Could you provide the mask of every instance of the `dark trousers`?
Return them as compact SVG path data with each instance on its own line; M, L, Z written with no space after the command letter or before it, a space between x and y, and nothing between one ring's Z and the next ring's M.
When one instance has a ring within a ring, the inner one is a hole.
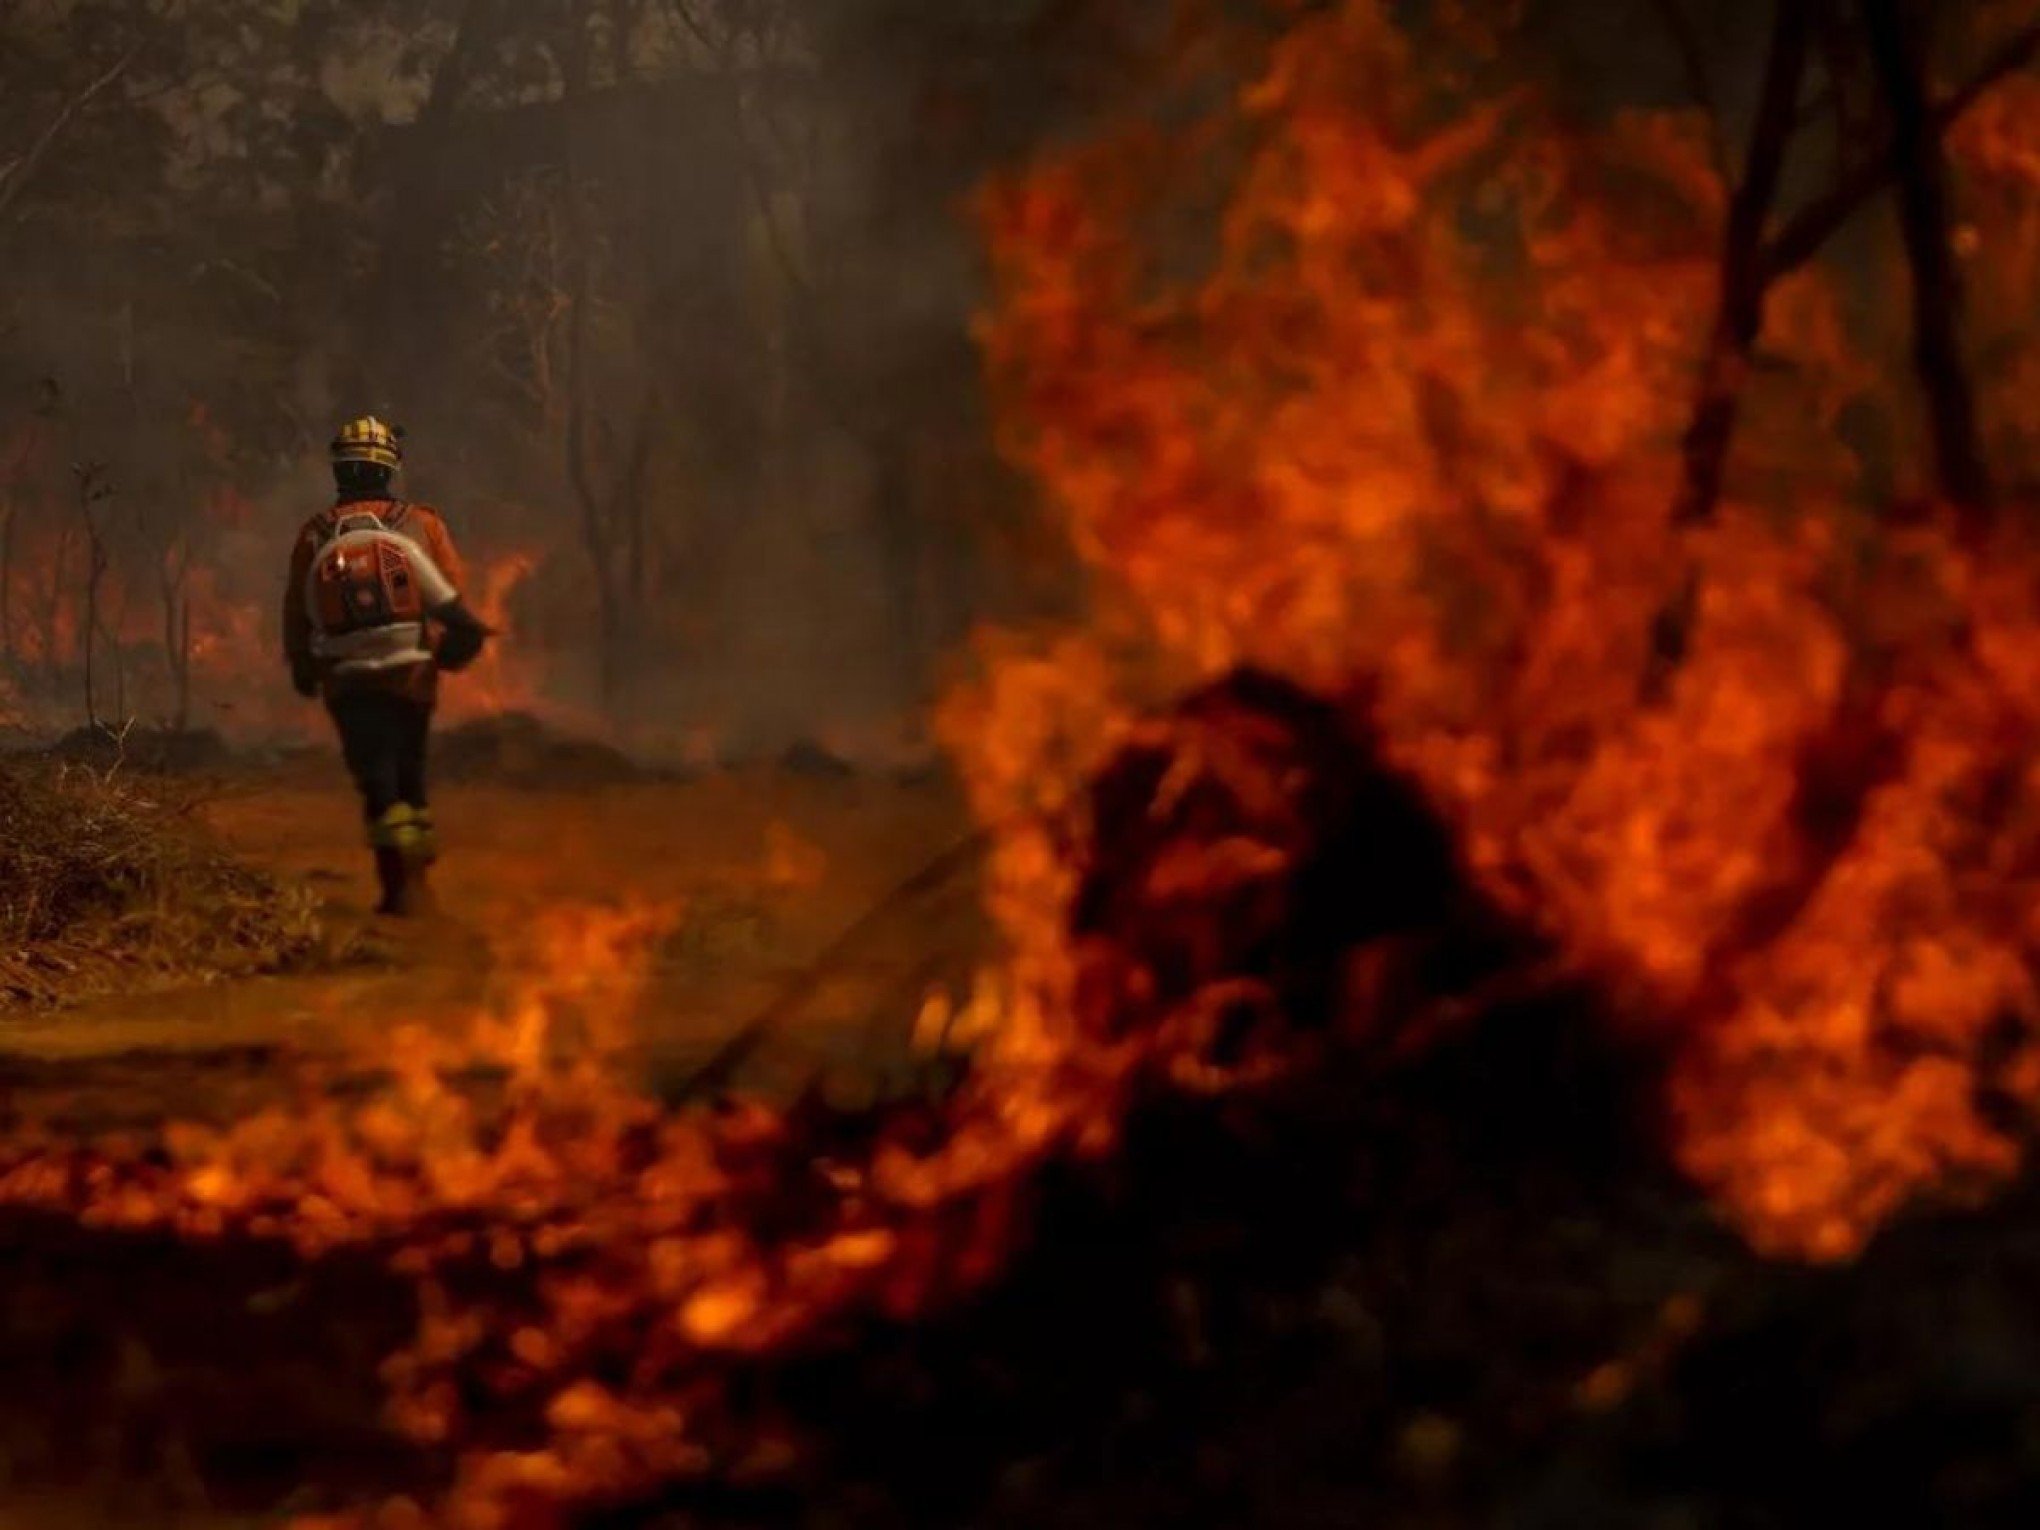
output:
M373 824L399 803L421 811L427 807L426 778L427 752L432 712L429 704L383 690L362 689L329 694L326 704L339 732L344 759L361 795L366 819Z

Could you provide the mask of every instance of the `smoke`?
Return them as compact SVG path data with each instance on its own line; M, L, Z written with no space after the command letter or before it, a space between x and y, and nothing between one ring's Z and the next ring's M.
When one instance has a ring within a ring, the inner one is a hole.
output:
M810 737L857 755L913 750L946 655L979 619L1013 617L1062 576L991 450L969 329L983 290L965 199L988 171L1108 95L1127 43L1086 6L1010 0L927 10L886 0L521 4L306 4L292 26L252 5L56 5L0 23L0 51L57 63L15 96L0 160L53 121L66 122L1 244L8 343L0 372L7 514L46 529L11 575L24 600L56 582L77 605L97 540L121 614L90 641L122 680L124 712L247 733L303 726L273 653L276 588L296 525L327 500L323 445L339 420L373 410L409 428L407 494L440 506L472 562L530 561L506 612L534 709L603 722L643 751L758 756ZM85 636L15 685L20 716L46 727L79 719ZM214 657L179 695L177 558L204 572L190 616ZM107 490L92 527L78 516L73 466L99 464ZM119 82L64 120L84 83L110 68ZM21 670L27 645L7 639L5 662Z
M477 565L530 564L505 610L525 706L601 726L648 754L768 756L805 737L863 757L917 751L928 704L967 632L1064 602L1077 580L1054 527L997 459L971 331L986 294L969 201L988 176L1106 117L1181 122L1183 80L1224 90L1223 50L1266 33L1287 8L1161 0L829 0L306 1L284 20L256 0L158 5L53 0L0 22L0 194L15 204L0 234L0 513L30 537L8 545L0 660L18 719L68 725L84 710L81 637L52 657L27 640L55 589L78 605L95 534L102 542L120 630L102 633L128 712L251 733L316 724L289 697L272 647L276 587L296 524L327 499L323 444L339 420L372 409L410 428L408 494L439 506ZM1762 49L1763 6L1702 7L1685 42L1666 26L1609 28L1603 7L1541 0L1518 29L1555 94L1584 117L1714 98L1726 153L1741 137ZM197 573L189 618L212 655L178 685L181 558ZM104 468L96 532L80 519L74 466ZM1411 5L1411 26L1452 27L1456 7Z
M939 20L890 4L669 6L623 37L592 7L584 58L509 19L463 45L507 59L539 47L550 77L506 102L479 85L450 105L435 80L413 120L385 125L377 158L363 165L384 235L364 282L381 300L365 328L374 348L337 364L340 387L412 424L420 469L470 542L536 549L542 571L520 591L518 631L552 656L553 684L616 717L642 747L769 755L806 736L856 755L911 748L942 660L972 623L1025 602L996 538L996 502L1011 493L991 453L969 330L982 285L963 201L991 165L1031 142L1069 94L1060 67L1079 47L1044 5L961 5Z

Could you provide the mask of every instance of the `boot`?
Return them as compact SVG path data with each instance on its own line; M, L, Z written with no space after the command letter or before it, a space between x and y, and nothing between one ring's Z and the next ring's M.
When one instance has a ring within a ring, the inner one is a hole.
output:
M421 870L436 863L440 851L435 822L428 807L413 807L407 848L411 851L416 867Z
M393 804L371 823L368 837L374 856L381 897L376 910L377 914L400 917L412 912L413 902L410 883L416 863L414 812L407 804Z
M438 860L438 843L436 829L429 809L420 806L412 808L410 824L403 834L400 843L407 862L406 870L411 908L420 913L430 913L437 907L430 890L428 873Z
M374 851L376 871L381 893L376 914L402 918L412 912L413 904L409 863L402 851L392 846L377 846Z
M437 908L427 876L432 860L413 854L406 857L404 873L405 889L403 911L408 914L430 914Z

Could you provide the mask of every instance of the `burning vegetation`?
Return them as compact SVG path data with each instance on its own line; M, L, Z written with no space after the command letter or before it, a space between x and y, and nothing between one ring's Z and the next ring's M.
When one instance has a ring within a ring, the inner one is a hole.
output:
M385 1422L415 1453L321 1483L307 1524L503 1526L771 1520L838 1490L844 1521L1127 1522L1114 1468L1063 1503L964 1444L974 1424L1079 1478L1048 1417L1080 1418L1264 1518L1312 1518L1242 1460L1284 1458L1257 1418L1351 1409L1381 1473L1338 1499L1425 1524L1489 1514L1572 1420L1618 1416L1579 1468L1614 1502L1615 1458L1757 1460L1722 1376L1822 1298L1858 1269L1913 1269L1909 1230L1964 1205L2028 1214L2017 1176L2040 1097L2040 554L2028 497L2040 118L2029 72L2040 30L2004 6L1941 42L1969 74L1922 79L1906 6L1863 5L1860 36L1779 6L1746 149L1701 111L1628 109L1593 120L1522 73L1508 35L1454 6L1401 22L1372 0L1186 29L1174 110L1035 153L978 192L992 287L978 328L1001 445L1052 508L1086 575L1085 615L1049 633L987 633L938 717L983 836L985 899L1005 946L967 993L929 998L916 1088L855 1110L817 1089L787 1103L647 1084L631 1052L647 979L680 909L558 908L497 938L491 991L471 1015L411 1014L338 1057L294 1062L288 1102L239 1122L0 1148L0 1201L146 1247L262 1248L302 1284L345 1269L411 1322L377 1369ZM1461 1292L1527 1249L1565 1266L1521 1221L1570 1227L1617 1316L1597 1327L1530 1279L1487 1319L1431 1310L1419 1273ZM1862 111L1878 130L1829 192L1784 210L1815 73L1845 127ZM2018 1502L2037 1477L2025 1460L1933 1488L1958 1509ZM961 1459L912 1462L862 1415L881 1401ZM1902 212L1896 242L1827 243L1887 187ZM1514 1324L1545 1366L1521 1384L1477 1345ZM477 608L500 620L535 560L516 556L487 574ZM485 669L473 701L490 711L521 695L517 677ZM1295 1352L1328 1331L1346 1347L1331 1380ZM1450 1485L1455 1460L1485 1449L1486 1488ZM1957 327L1959 289L1976 294L1971 356ZM2030 1384L1990 1416L2034 1417ZM1492 1431L1470 1444L1444 1402Z
M2010 1167L2017 1150L1994 1103L2025 1101L2032 1086L2033 566L2022 516L1930 499L1902 513L1864 500L1833 426L1851 407L1904 413L1845 339L1843 277L1812 267L1776 279L1765 377L1734 361L1750 459L1731 496L1684 499L1709 447L1684 380L1709 348L1726 190L1694 118L1630 116L1590 138L1511 97L1470 115L1447 73L1420 72L1382 11L1360 4L1298 26L1243 100L1241 165L1209 274L1187 284L1160 278L1137 231L1158 176L1155 146L1113 140L993 192L987 210L1004 299L985 336L1015 450L1052 489L1082 547L1177 683L1260 665L1336 697L1364 684L1393 758L1423 781L1491 893L1625 992L1624 1006L1673 1053L1672 1149L1767 1248L1844 1256L1915 1188ZM1612 202L1616 189L1661 211L1641 229ZM1976 260L1999 258L1998 230L1972 226ZM1101 671L1069 666L1071 682L1094 691ZM1079 772L1098 757L1078 736Z

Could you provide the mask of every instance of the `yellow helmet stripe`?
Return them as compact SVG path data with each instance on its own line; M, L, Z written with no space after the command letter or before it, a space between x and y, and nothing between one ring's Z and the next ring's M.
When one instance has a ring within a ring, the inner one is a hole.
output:
M398 443L400 433L372 415L347 422L342 426L331 445L331 452L334 462L364 461L392 468L400 465L401 453Z

